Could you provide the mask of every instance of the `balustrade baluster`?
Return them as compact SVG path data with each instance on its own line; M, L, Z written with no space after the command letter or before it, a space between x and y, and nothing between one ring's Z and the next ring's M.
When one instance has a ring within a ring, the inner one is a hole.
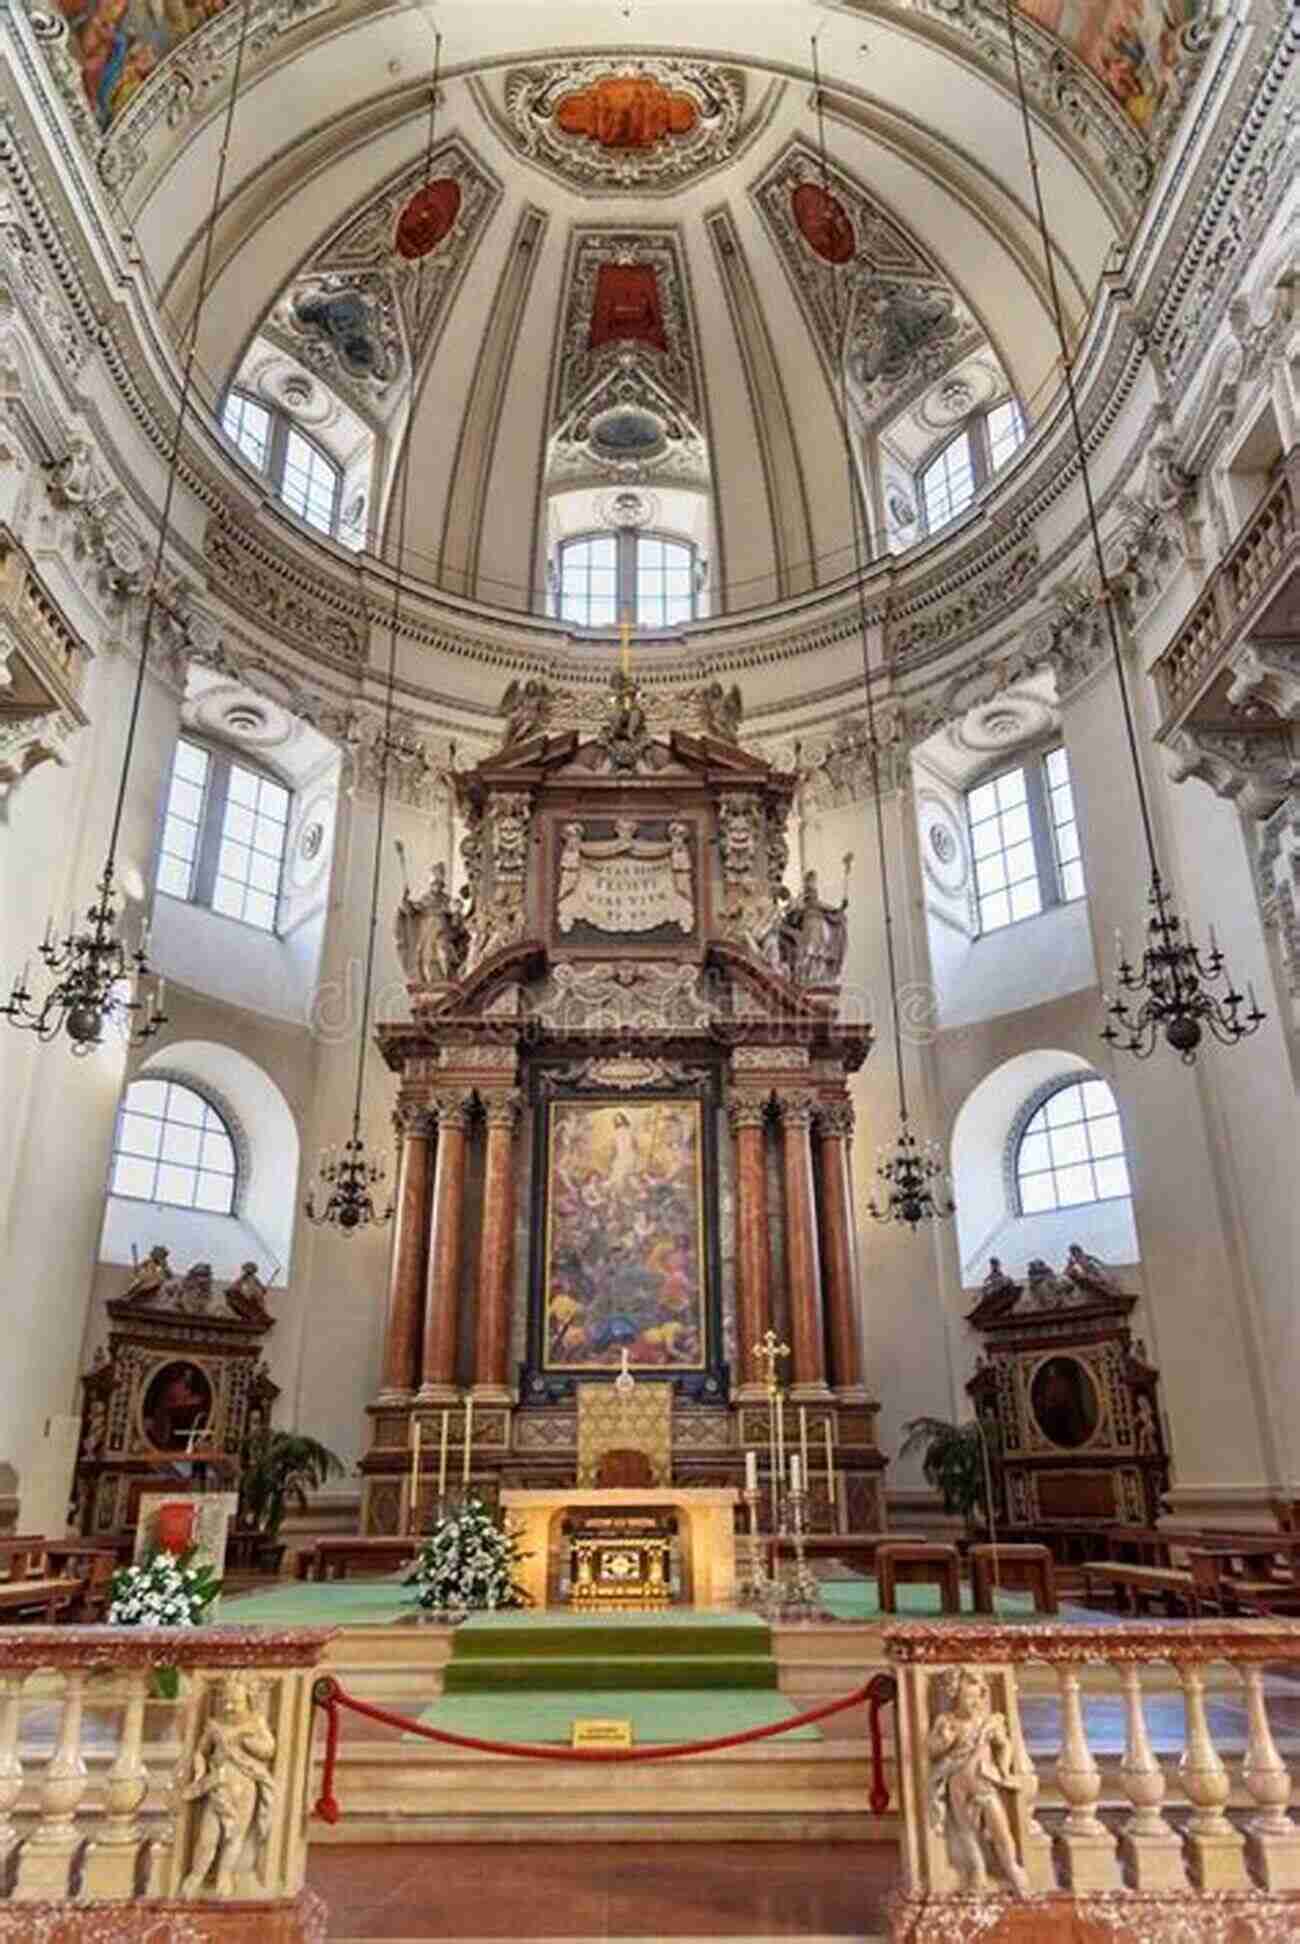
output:
M69 1866L81 1839L75 1819L87 1787L87 1770L80 1748L85 1674L80 1669L66 1672L58 1739L52 1756L42 1773L39 1795L39 1816L35 1829L21 1849L15 1901L60 1900L69 1894Z
M1147 1729L1141 1691L1140 1667L1135 1663L1125 1663L1119 1670L1125 1698L1127 1722L1126 1747L1119 1771L1122 1788L1133 1810L1121 1832L1120 1849L1133 1888L1142 1891L1182 1890L1187 1886L1181 1842L1161 1812L1166 1790L1165 1775L1153 1751Z
M1210 1735L1205 1707L1203 1666L1193 1662L1181 1662L1178 1670L1184 1693L1185 1719L1184 1751L1178 1766L1184 1792L1195 1810L1188 1826L1187 1839L1193 1882L1204 1891L1235 1890L1249 1886L1243 1859L1244 1839L1223 1813L1230 1796L1230 1777Z
M1246 1856L1253 1876L1260 1887L1274 1893L1300 1892L1300 1828L1287 1812L1293 1784L1271 1734L1263 1692L1263 1672L1259 1666L1248 1663L1239 1668L1245 1690L1249 1732L1248 1744L1242 1768L1242 1780L1259 1812L1246 1823Z
M137 1815L148 1789L148 1772L142 1756L144 1717L149 1678L144 1670L132 1670L124 1676L126 1688L117 1754L104 1782L104 1820L97 1833L85 1873L85 1894L96 1897L127 1898L133 1893L138 1853L143 1834Z
M18 1751L21 1705L25 1674L0 1674L0 1887L6 1881L8 1856L19 1834L10 1816L23 1788L23 1769Z
M1058 1887L1050 1837L1037 1817L1036 1808L1041 1789L1041 1780L1025 1742L1020 1714L1017 1669L1007 1669L1008 1722L1015 1770L1027 1780L1012 1814L1019 1827L1019 1847L1022 1862L1034 1893L1054 1892Z
M1057 1669L1062 1715L1062 1746L1055 1768L1057 1781L1069 1807L1060 1833L1071 1887L1076 1890L1101 1891L1122 1887L1113 1837L1094 1813L1102 1788L1100 1770L1088 1746L1082 1712L1079 1671L1073 1666L1062 1665Z

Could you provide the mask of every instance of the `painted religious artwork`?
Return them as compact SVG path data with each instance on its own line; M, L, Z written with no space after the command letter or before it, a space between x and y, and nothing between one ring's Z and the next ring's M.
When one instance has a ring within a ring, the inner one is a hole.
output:
M695 128L700 114L693 99L685 93L669 89L651 75L606 76L560 99L555 108L555 121L566 134L590 138L607 150L646 150L670 136L688 136Z
M815 182L802 182L792 192L792 213L801 234L815 254L830 264L838 266L850 261L855 252L855 233L851 218L838 198Z
M142 1404L141 1419L145 1434L151 1444L159 1451L183 1451L210 1426L213 1412L213 1395L211 1385L204 1371L194 1363L178 1360L167 1364L157 1371L146 1388Z
M60 9L68 22L73 55L79 69L87 101L101 129L106 129L166 55L192 32L224 9L228 0L59 0Z
M1138 127L1146 128L1154 117L1177 62L1180 36L1205 11L1199 0L1020 0L1020 11L1052 32L1095 73Z
M404 260L413 261L427 255L442 242L454 226L462 201L461 186L454 178L444 177L422 186L408 201L398 217L394 235L394 249Z
M633 1100L557 1100L550 1109L544 1285L544 1355L547 1368L556 1372L618 1371L625 1349L632 1370L689 1372L704 1368L707 1347L703 1219L702 1107L696 1099L640 1098Z
M598 268L588 343L591 350L613 341L637 341L667 353L668 345L662 303L655 268L647 264L604 264Z
M1076 1358L1056 1355L1048 1359L1036 1370L1030 1386L1030 1401L1040 1432L1052 1443L1064 1449L1075 1449L1087 1443L1097 1429L1100 1413L1097 1391L1088 1373Z

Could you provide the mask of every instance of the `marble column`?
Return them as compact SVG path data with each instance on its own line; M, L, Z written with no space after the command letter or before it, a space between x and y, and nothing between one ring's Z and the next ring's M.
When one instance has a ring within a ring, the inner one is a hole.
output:
M791 1394L792 1401L824 1401L831 1397L826 1381L821 1276L811 1152L811 1126L816 1104L815 1094L801 1090L776 1096L781 1127L786 1223L786 1251L792 1345Z
M449 1092L437 1098L438 1138L427 1276L420 1400L444 1403L457 1396L456 1379L458 1319L464 1243L464 1211L467 1161L467 1131L473 1096L468 1092Z
M830 1351L830 1380L838 1400L847 1403L864 1402L861 1301L859 1267L850 1162L854 1115L851 1101L827 1103L817 1111L814 1127L820 1165L820 1235Z
M482 1231L478 1277L474 1387L474 1395L488 1401L510 1402L508 1373L515 1209L515 1171L514 1138L522 1098L517 1090L483 1096L487 1127L484 1178Z
M743 1399L764 1400L767 1394L763 1368L754 1353L771 1324L767 1177L765 1153L765 1129L769 1095L736 1092L728 1102L728 1113L735 1144L734 1201L735 1211L735 1265L738 1361L741 1379L738 1395Z
M437 1119L422 1107L404 1106L394 1117L401 1139L393 1247L391 1259L381 1402L405 1401L413 1395L420 1380L420 1330L425 1278L425 1255L430 1216L431 1146Z

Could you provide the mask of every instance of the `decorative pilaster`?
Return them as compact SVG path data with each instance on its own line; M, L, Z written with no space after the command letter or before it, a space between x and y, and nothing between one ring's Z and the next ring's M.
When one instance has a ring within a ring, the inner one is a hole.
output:
M765 1380L754 1350L771 1325L767 1176L764 1144L769 1095L756 1093L734 1093L728 1103L728 1115L735 1142L735 1262L738 1352L741 1380L737 1394L740 1400L762 1401L767 1395Z
M409 1400L420 1382L420 1326L425 1284L425 1254L430 1222L431 1148L437 1117L424 1108L404 1106L393 1117L401 1138L396 1205L396 1224L391 1261L381 1403Z
M782 1134L783 1173L786 1211L786 1249L792 1346L792 1377L791 1396L794 1401L826 1401L830 1395L826 1382L821 1277L811 1153L811 1127L817 1100L811 1092L797 1091L776 1095Z
M487 1124L482 1235L478 1277L474 1395L495 1402L511 1402L508 1378L510 1303L512 1280L515 1204L514 1136L522 1100L518 1089L482 1097Z
M419 1397L422 1402L449 1402L458 1395L456 1384L457 1334L464 1241L464 1213L468 1124L473 1102L473 1093L456 1091L439 1095L436 1100L438 1135L425 1305L422 1371Z
M850 1157L855 1118L853 1106L848 1100L827 1104L818 1110L814 1125L820 1161L820 1235L830 1342L830 1381L838 1399L847 1405L867 1402L863 1376L862 1319L856 1225L853 1208Z

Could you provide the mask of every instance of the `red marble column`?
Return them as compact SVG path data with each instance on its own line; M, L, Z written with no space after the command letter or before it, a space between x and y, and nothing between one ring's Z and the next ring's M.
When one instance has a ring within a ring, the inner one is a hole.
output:
M821 1278L813 1179L810 1129L816 1103L814 1094L800 1091L776 1096L781 1125L786 1223L786 1252L792 1345L791 1394L793 1399L823 1399L829 1395L826 1383Z
M455 1394L458 1316L464 1243L464 1212L467 1152L467 1128L473 1095L459 1092L442 1095L437 1099L438 1139L428 1263L420 1397L427 1401L441 1401Z
M856 1227L853 1204L850 1160L855 1111L848 1100L821 1106L814 1121L820 1167L820 1228L831 1364L830 1379L835 1392L845 1401L861 1401L865 1396L863 1384L862 1325Z
M520 1093L513 1091L483 1096L487 1124L482 1229L478 1275L474 1391L500 1400L509 1398L508 1371L515 1209L514 1137L520 1106Z
M735 1146L734 1202L735 1208L735 1263L738 1354L742 1390L766 1396L765 1371L754 1353L771 1324L767 1178L764 1131L768 1108L768 1095L735 1093L727 1105Z
M395 1401L412 1396L420 1380L420 1330L424 1291L425 1251L429 1225L431 1166L430 1147L436 1121L425 1108L405 1106L394 1116L402 1135L395 1217L396 1228L390 1265L389 1294L383 1364L382 1398Z

